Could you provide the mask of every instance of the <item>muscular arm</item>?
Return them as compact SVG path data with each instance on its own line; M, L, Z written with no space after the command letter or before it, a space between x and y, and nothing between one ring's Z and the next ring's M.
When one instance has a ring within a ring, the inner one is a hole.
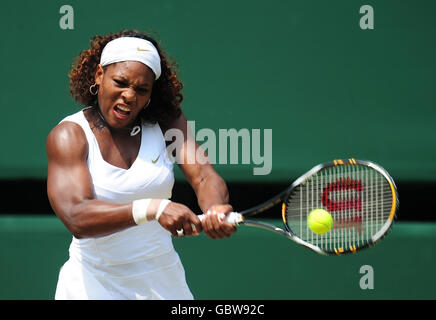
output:
M198 203L203 213L205 213L210 209L222 213L232 212L233 208L229 204L229 196L227 186L225 182L222 178L215 170L209 161L206 154L196 142L188 126L185 116L183 114L173 122L172 127L183 132L184 140L177 145L176 154L176 159L178 164L184 175L192 187L196 194ZM212 216L203 221L203 229L207 235L213 238L219 238L228 237L237 230L229 223L222 223L216 216ZM194 155L201 154L203 159L201 162Z
M93 198L93 193L90 174L87 166L86 159L88 152L88 146L84 132L77 124L69 122L63 122L53 129L47 138L46 149L48 160L47 192L52 207L56 214L76 238L103 236L126 228L135 225L131 212L131 204L116 204L97 200Z
M190 183L196 194L199 206L204 213L214 205L220 205L229 204L229 196L227 186L224 180L216 172L211 164L207 163L202 165L186 164L179 165L183 172L189 183Z
M76 124L65 121L52 130L47 139L46 149L48 160L48 175L47 186L48 196L52 207L56 214L76 238L80 238L104 236L124 229L136 225L132 215L132 204L118 204L94 199L90 174L86 161L88 153L88 144L83 130ZM198 232L202 232L202 226L197 216L188 208L182 204L176 203L170 203L165 209L158 222L173 235L177 235L177 230L184 228L186 235L192 235L191 223L195 225ZM147 212L149 216L154 217L160 201L152 201L149 206Z

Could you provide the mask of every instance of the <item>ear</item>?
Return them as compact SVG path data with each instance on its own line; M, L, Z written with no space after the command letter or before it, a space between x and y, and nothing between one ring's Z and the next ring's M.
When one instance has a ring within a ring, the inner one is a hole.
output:
M103 79L104 73L103 67L99 64L98 63L97 69L95 75L95 82L97 85L101 85Z

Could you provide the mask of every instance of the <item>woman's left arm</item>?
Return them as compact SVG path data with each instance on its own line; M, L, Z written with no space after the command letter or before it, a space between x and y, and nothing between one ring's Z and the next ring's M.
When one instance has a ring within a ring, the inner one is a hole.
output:
M216 239L225 238L236 232L236 228L232 225L219 218L220 213L229 214L233 209L229 202L229 196L227 186L224 180L215 170L209 159L204 151L196 142L194 137L188 126L186 119L182 112L180 117L174 120L171 126L172 129L178 130L179 134L175 135L176 139L173 143L175 143L175 155L177 163L186 178L196 193L198 203L203 213L208 213L202 223L203 231L211 238ZM183 141L177 140L183 137Z

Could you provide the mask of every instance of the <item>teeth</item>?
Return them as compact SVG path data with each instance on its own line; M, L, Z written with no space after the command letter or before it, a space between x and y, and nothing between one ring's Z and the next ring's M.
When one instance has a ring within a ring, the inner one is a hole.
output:
M130 109L119 105L116 106L121 110L126 112L130 112Z

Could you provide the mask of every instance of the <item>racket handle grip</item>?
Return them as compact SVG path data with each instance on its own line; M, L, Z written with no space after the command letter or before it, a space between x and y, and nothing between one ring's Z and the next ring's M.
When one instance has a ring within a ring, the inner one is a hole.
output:
M236 212L231 212L226 215L222 213L218 215L219 219L221 220L225 219L225 221L235 226L238 226L241 221L242 223L243 218L242 215ZM203 214L198 216L201 221L203 221L205 217L205 215Z
M243 216L240 214L236 212L231 212L226 215L222 213L218 216L221 220L225 219L225 221L235 226L238 226L243 220ZM182 228L181 230L177 230L178 237L183 237L184 235L184 231ZM198 216L201 222L205 219L205 215L203 214ZM195 226L191 224L193 230L195 231Z

